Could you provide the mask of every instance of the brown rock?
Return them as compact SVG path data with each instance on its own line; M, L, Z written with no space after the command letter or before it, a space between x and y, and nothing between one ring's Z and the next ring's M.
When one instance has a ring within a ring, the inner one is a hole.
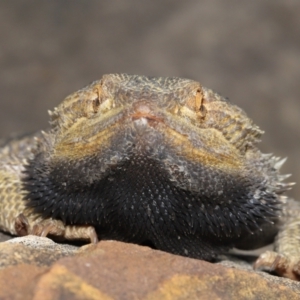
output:
M242 265L231 262L225 262L226 266L178 256L145 247L113 241L103 241L96 245L88 245L81 248L76 255L59 259L59 255L51 255L60 252L61 257L66 256L68 251L75 247L69 246L57 245L47 239L38 240L30 238L25 240L29 247L21 244L1 243L0 248L2 267L0 271L0 299L92 299L217 299L300 299L300 283L254 271L244 263L249 270L241 270ZM48 242L48 256L45 254ZM40 249L35 246L39 245Z
M39 267L33 264L32 265L26 264L19 264L21 265L10 267L5 268L7 269L0 270L0 299L29 300L33 299L35 285L37 280L41 274L45 273L49 269L46 267Z
M63 259L53 265L49 272L42 276L38 282L35 291L35 299L276 299L300 299L300 287L299 283L294 283L289 287L287 283L291 281L282 279L282 283L273 282L257 273L231 268L198 260L186 258L158 251L145 247L117 242L101 242L96 246L89 247L83 252L77 256Z
M34 236L27 236L25 237L12 239L6 242L0 243L0 299L33 299L35 285L40 275L46 272L51 264L61 258L67 256L71 255L78 251L78 248L73 246L57 244L47 238L42 238Z
M41 266L48 266L59 259L63 257L71 255L78 251L78 248L73 246L67 245L63 245L57 244L51 240L47 238L43 238L35 236L27 236L25 237L12 239L6 242L0 243L0 269L10 266L21 264L27 264Z
M35 296L33 299L37 300L42 299L46 300L57 299L99 299L103 300L122 299L120 298L113 298L101 290L97 287L93 286L90 282L85 280L82 276L78 276L74 273L69 270L65 267L60 265L54 265L49 272L42 277L37 284L35 291ZM118 285L118 281L113 284ZM120 293L117 297L121 297ZM126 293L126 289L124 292Z

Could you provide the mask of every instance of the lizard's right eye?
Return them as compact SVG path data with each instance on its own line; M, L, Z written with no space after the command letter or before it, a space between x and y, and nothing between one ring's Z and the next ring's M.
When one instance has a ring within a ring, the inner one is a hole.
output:
M92 100L92 104L94 113L97 113L99 109L100 103L100 102L99 98Z
M204 105L202 101L200 108L199 109L199 114L202 119L205 118L207 111L206 107Z
M203 94L201 89L198 89L196 95L196 108L198 113L200 117L201 118L203 119L206 115L207 111L204 105L204 101Z

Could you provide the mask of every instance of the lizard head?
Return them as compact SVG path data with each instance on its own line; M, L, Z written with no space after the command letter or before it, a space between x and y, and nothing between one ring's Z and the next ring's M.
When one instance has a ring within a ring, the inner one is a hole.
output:
M192 80L177 78L161 78L121 74L110 74L67 97L50 115L51 130L41 142L41 151L29 165L26 187L29 192L29 204L48 217L58 217L70 224L92 224L104 227L107 216L118 216L118 220L110 220L108 226L122 224L132 228L125 240L131 240L139 234L133 232L144 222L168 224L175 230L174 235L183 230L186 236L196 236L200 240L209 236L214 241L238 239L246 231L254 231L277 213L279 194L288 189L277 171L275 158L263 155L256 147L262 132L242 110L219 95ZM133 224L130 220L140 215L142 219ZM148 239L157 239L150 228ZM117 237L124 227L114 230ZM83 210L86 214L74 213L76 209ZM62 214L61 210L70 211L70 214ZM40 200L41 194L46 200ZM173 228L182 227L179 231Z
M69 96L51 113L50 111L53 141L53 155L58 157L75 158L89 156L110 146L114 140L121 136L127 137L130 131L136 131L140 142L151 147L154 143L146 133L150 134L149 129L173 143L182 145L187 143L190 149L203 150L208 157L216 151L220 151L215 156L227 153L235 153L242 156L249 148L254 149L262 133L253 123L240 108L230 103L217 94L203 87L197 82L191 80L178 78L160 78L121 74L112 75L106 75L100 80Z

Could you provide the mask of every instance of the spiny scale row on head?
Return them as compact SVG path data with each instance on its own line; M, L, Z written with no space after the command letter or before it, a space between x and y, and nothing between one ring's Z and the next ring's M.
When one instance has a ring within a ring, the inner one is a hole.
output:
M176 77L153 77L136 75L118 74L111 74L103 76L102 80L108 82L108 84L111 82L110 86L116 93L121 86L128 90L145 91L153 91L154 93L163 94L169 93L177 90L182 90L183 93L186 89L190 86L193 81L189 79L185 79Z

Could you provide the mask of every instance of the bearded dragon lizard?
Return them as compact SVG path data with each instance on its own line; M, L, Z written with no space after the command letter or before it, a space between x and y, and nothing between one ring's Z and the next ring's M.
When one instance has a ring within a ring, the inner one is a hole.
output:
M280 174L279 170L284 161L271 155L261 153L257 146L263 133L241 109L213 91L202 86L196 81L179 78L161 78L121 74L111 74L70 95L50 113L50 130L7 141L0 149L0 229L15 235L26 235L31 234L69 240L88 240L95 243L100 239L114 239L127 242L150 245L155 248L179 255L208 260L213 260L230 248L253 249L275 241L275 252L264 253L258 259L254 267L269 270L293 279L300 279L300 205L285 195L292 185L283 181L289 176Z

